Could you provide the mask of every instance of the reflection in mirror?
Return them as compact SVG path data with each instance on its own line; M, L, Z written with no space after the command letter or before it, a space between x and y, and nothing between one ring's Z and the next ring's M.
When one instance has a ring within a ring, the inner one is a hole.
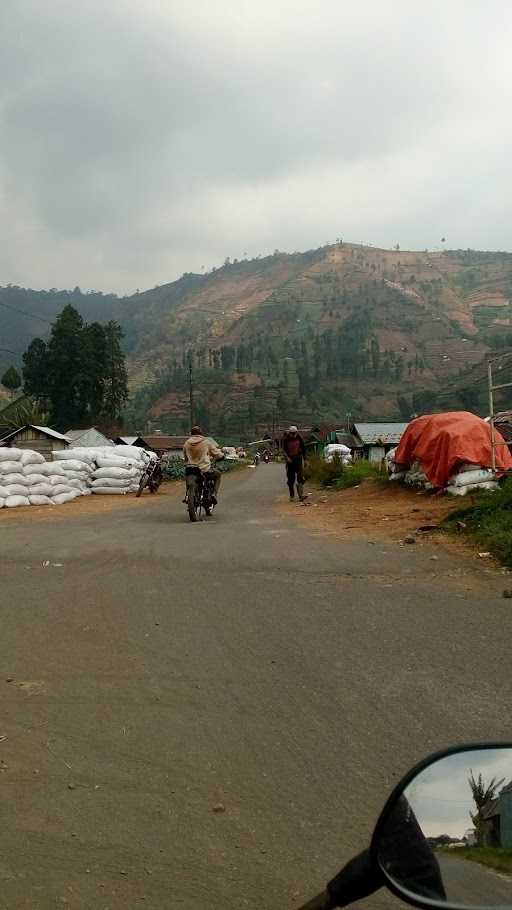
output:
M379 865L397 888L406 890L417 898L470 907L512 907L512 748L466 750L441 758L419 772L387 813L378 834L377 851Z

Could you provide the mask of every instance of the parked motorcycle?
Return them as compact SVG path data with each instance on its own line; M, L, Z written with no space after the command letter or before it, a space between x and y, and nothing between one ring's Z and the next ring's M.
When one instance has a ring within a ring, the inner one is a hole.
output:
M484 743L455 747L429 756L409 771L391 793L379 817L369 848L350 861L329 883L324 891L302 906L299 910L332 910L365 898L384 886L407 903L428 910L493 910L512 906L512 879L492 872L489 866L499 869L504 851L512 848L512 744ZM487 789L488 801L478 809L473 800L470 776ZM472 822L475 830L467 831Z
M147 458L146 463L139 482L139 486L136 495L137 499L141 495L146 486L152 494L157 492L163 480L162 459L155 456L150 456L146 453Z

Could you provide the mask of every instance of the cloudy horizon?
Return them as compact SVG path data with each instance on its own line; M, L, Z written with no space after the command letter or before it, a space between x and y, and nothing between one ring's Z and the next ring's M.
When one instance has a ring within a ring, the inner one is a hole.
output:
M200 272L231 258L315 248L337 239L413 249L438 248L444 235L447 248L510 249L511 217L504 203L512 187L508 156L512 64L508 50L512 29L512 8L506 2L475 0L423 3L398 0L390 7L374 0L359 6L340 0L319 0L315 5L292 0L193 0L114 0L107 6L97 0L72 5L64 0L5 0L0 12L3 47L0 90L0 194L3 243L0 253L0 282L32 287L75 287L129 293L173 280L186 271Z

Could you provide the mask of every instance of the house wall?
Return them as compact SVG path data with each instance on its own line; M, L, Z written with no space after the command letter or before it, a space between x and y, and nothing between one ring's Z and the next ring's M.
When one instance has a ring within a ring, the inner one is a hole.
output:
M52 451L59 451L67 448L68 444L62 440L45 436L37 431L30 428L21 431L10 439L6 446L24 449L30 449L40 453L47 460L52 461Z
M501 847L505 848L512 849L512 788L511 790L500 795L501 830Z

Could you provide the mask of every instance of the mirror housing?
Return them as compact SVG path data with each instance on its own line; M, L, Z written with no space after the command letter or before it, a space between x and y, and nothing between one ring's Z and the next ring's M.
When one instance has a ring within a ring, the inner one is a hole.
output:
M450 748L431 755L415 766L395 787L382 810L373 835L370 850L370 864L382 877L382 881L398 898L425 910L496 910L503 907L512 908L512 874L509 882L488 870L502 861L503 843L510 841L510 869L512 873L512 743L483 743ZM472 821L476 824L474 840L469 843L469 832L465 831ZM476 797L484 801L479 808L475 801L474 784L477 788ZM508 813L503 826L500 811ZM443 828L450 829L453 834L443 833Z

